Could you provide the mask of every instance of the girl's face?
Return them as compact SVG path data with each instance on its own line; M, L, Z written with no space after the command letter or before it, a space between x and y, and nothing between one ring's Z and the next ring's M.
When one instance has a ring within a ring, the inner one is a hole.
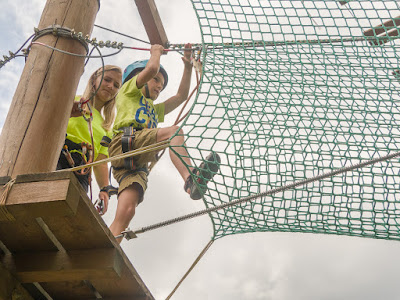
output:
M100 85L101 78L101 74L96 78L95 85L95 89L97 89L99 85L101 86L96 95L96 98L102 102L105 103L114 98L121 87L122 77L121 73L111 70L109 71L105 71L103 81L102 80L101 85Z

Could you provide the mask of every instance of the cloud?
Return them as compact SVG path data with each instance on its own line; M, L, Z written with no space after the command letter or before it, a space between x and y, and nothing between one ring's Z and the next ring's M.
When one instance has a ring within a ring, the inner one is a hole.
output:
M216 241L176 293L172 300L264 300L268 299L279 300L321 300L350 299L354 300L377 299L398 299L398 279L400 274L399 243L379 240L307 234L273 233L259 233L228 236ZM212 223L207 215L141 234L135 240L123 241L122 246L145 283L156 299L165 299L213 235ZM132 230L204 209L202 201L192 201L183 190L183 181L170 162L167 153L153 170L145 200L138 208L137 213L131 225ZM0 48L1 55L17 49L38 24L45 0L28 1L2 1ZM197 20L190 1L178 0L155 0L165 26L168 38L175 43L200 42L200 33ZM103 0L95 23L143 39L147 39L133 0ZM0 128L3 123L24 64L23 59L19 58L0 69ZM163 99L175 91L179 82L182 67L178 53L171 53L161 58L170 75L172 81L162 95ZM124 50L121 54L107 58L104 62L124 67L133 61L147 57L149 53L144 51ZM141 43L95 28L92 35L98 39L122 41L125 45L144 46ZM92 59L87 66L77 92L82 92L89 75L102 64L99 59ZM117 203L115 195L111 201L109 212L103 217L107 224L112 223ZM163 126L171 124L175 119L173 115ZM106 54L110 50L102 49Z

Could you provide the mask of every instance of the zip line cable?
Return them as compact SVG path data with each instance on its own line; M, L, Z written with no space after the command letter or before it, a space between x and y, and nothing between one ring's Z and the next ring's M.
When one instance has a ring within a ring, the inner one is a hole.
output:
M40 42L32 42L32 45L40 45L45 47L59 52L65 54L78 57L87 58L99 58L110 57L118 54L123 50L122 48L115 52L110 54L103 54L92 56L80 54L78 54L70 52L56 48ZM96 49L97 48L99 52L99 50L96 45Z
M166 52L180 52L189 50L192 51L200 50L204 48L208 51L230 48L253 48L268 47L283 46L303 44L327 44L346 43L368 41L375 41L386 37L376 37L360 36L358 37L347 38L300 40L276 41L266 41L258 40L250 42L213 43L206 43L200 44L196 43L192 43L193 47L189 49L185 48L184 44L172 44L167 48L163 50ZM9 56L3 56L3 60L0 60L0 68L15 57L23 56L27 56L29 51L25 49L25 55L17 55L28 42L33 38L34 40L46 34L52 33L53 35L73 38L79 41L88 49L85 43L99 46L101 48L106 47L120 49L116 52L111 54L96 56L91 55L93 48L89 55L84 56L78 55L43 44L41 45L66 54L80 57L84 57L88 59L92 58L109 57L120 53L124 49L128 49L142 51L150 51L150 48L137 47L129 46L125 46L121 43L106 41L107 42L101 41L97 42L96 38L90 39L88 35L84 37L82 33L77 33L69 29L54 25L48 28L39 31L39 30L35 28L35 34L31 35L15 53L9 52ZM99 28L139 41L148 44L150 43L114 30L103 27L99 25L93 25ZM30 44L41 44L35 41Z
M99 25L94 24L94 26L104 30L112 32L122 36L127 37L132 39L143 43L150 44L150 42L140 39L136 38L126 34L116 31L113 30L108 28L103 27Z

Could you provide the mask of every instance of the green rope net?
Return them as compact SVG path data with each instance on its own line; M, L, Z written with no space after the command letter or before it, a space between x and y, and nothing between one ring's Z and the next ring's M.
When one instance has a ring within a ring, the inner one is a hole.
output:
M350 165L398 151L400 146L400 102L399 91L400 5L398 1L269 0L192 0L202 32L204 70L200 90L190 114L183 124L188 152L197 166L212 149L220 154L222 162L220 172L209 182L204 201L208 208L282 186ZM261 231L311 232L400 240L400 163L397 158L267 197L262 197L249 202L210 213L214 228L214 239L233 234Z

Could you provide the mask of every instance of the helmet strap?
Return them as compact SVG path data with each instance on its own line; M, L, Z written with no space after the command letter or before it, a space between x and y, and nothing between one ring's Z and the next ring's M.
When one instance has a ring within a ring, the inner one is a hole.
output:
M146 82L144 86L145 88L145 96L146 98L150 98L149 90L148 85Z

